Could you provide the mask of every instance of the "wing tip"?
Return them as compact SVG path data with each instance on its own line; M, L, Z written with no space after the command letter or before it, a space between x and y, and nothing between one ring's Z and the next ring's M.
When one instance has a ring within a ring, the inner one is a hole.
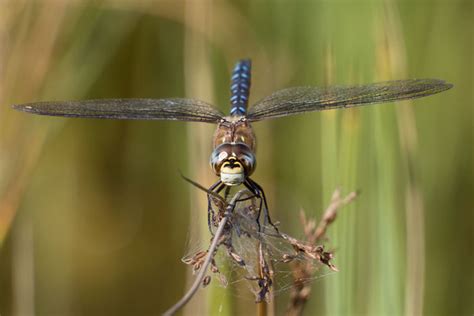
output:
M443 81L444 84L446 88L444 89L447 90L448 90L454 87L454 84L447 82Z
M425 90L430 92L426 95L436 94L450 89L454 87L454 85L442 79L431 78L427 78L425 79L414 79L414 82L423 85ZM423 97L423 94L422 96L419 97Z
M454 86L454 84L444 81L446 80L436 79L437 83L436 88L436 93L445 91L453 88Z
M451 83L444 81L446 80L440 79L422 79L422 81L427 81L432 84L438 87L439 87L440 91L443 91L448 90L454 87L455 86Z

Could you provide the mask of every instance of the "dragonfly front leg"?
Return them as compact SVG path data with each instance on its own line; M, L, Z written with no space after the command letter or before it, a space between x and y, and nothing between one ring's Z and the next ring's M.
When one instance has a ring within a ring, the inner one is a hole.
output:
M212 203L210 194L207 195L208 201L208 227L211 234L212 235L214 235L212 229L212 219L214 216L214 212L212 208ZM213 191L218 194L219 193L225 188L223 187L228 187L220 180L215 183L209 188L209 191Z
M250 185L252 184L249 184L245 183L245 185L259 200L258 213L256 218L256 222L258 227L258 232L262 232L261 226L260 223L260 219L262 207L263 200L262 197L259 192L255 190L255 188Z
M224 196L225 201L227 202L229 195L231 187L230 186L226 186Z
M260 203L258 212L257 217L257 223L259 232L262 231L260 223L260 217L262 209L262 203L263 201L264 211L264 226L268 223L275 229L278 234L280 232L279 231L277 227L273 224L270 217L267 203L265 194L261 186L256 183L256 182L249 178L248 177L244 183L244 184L248 189L260 199Z

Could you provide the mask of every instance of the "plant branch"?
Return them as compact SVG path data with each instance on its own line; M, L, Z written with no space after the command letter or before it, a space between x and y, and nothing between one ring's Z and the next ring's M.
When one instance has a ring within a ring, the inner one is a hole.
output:
M207 255L205 260L199 271L193 284L186 294L174 305L165 312L164 311L163 316L169 316L173 315L180 309L188 303L203 283L207 270L215 254L216 250L219 245L221 241L222 234L226 225L230 215L234 209L235 205L246 190L242 190L237 193L227 205L224 215L220 221L217 229L214 236L211 244L207 252Z
M301 211L300 216L307 245L300 245L298 242L293 244L300 246L302 250L310 249L321 250L315 253L319 258L320 261L334 271L338 270L330 261L333 256L332 252L325 252L322 246L316 246L325 238L328 227L333 223L337 216L339 209L351 202L357 197L357 192L352 192L342 199L340 190L336 189L332 196L330 204L326 209L318 225L314 219L307 219L305 213ZM305 306L311 293L311 284L299 280L308 280L314 273L316 268L312 265L306 263L296 262L292 267L294 282L290 296L290 301L287 307L287 315L292 316L297 316L302 315Z

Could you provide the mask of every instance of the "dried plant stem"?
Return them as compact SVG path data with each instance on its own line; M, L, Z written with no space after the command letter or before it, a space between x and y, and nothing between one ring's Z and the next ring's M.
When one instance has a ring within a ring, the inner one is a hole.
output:
M257 306L257 316L266 316L267 314L267 304L266 300L261 300L256 304ZM262 246L261 241L258 245L259 262L263 261L264 260L262 252ZM263 270L263 266L261 263L259 266L259 277L262 281L265 277L265 273Z
M222 235L230 214L231 214L236 204L245 191L246 190L242 190L237 192L230 202L227 204L226 209L224 215L220 221L217 229L214 236L211 244L207 252L206 258L193 284L186 294L174 305L165 312L164 311L163 316L169 316L173 315L180 309L187 304L197 291L202 284L208 268L215 254L217 248L222 239Z
M257 316L266 316L267 314L267 303L264 299L263 301L261 301L256 304L257 306Z
M211 246L210 246L205 260L193 284L186 294L174 305L163 314L165 316L170 316L174 314L185 305L186 305L196 292L202 284L204 278L207 271L208 267L211 262L223 231L228 219L228 216L223 216L221 220L212 242Z
M333 194L331 200L330 204L324 213L324 214L315 231L311 234L307 234L308 241L315 243L320 241L325 235L328 227L336 218L338 210L342 207L352 202L357 196L357 192L352 192L345 197L346 198L341 198L341 194L340 189L336 189Z
M342 199L340 189L336 189L333 194L331 199L331 203L325 211L318 225L314 219L307 219L305 213L301 211L300 216L301 222L303 226L305 238L308 245L315 246L325 238L327 230L331 223L336 219L339 209L344 206L353 201L357 196L357 192L352 192ZM312 276L315 270L315 267L311 265L303 263L295 263L292 268L293 272L294 282L290 295L290 300L287 309L286 315L295 316L301 316L311 293L311 284L299 281L300 280L307 280ZM333 271L337 271L337 268L328 261L332 258L332 253L328 253L322 252L324 260L323 260Z

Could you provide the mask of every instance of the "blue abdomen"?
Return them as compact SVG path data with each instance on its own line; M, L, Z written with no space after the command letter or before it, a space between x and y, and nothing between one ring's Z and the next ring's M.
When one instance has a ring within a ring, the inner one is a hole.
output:
M251 81L251 62L248 58L237 62L232 73L231 82L231 109L230 114L233 116L238 116L245 115L248 103L250 85Z

